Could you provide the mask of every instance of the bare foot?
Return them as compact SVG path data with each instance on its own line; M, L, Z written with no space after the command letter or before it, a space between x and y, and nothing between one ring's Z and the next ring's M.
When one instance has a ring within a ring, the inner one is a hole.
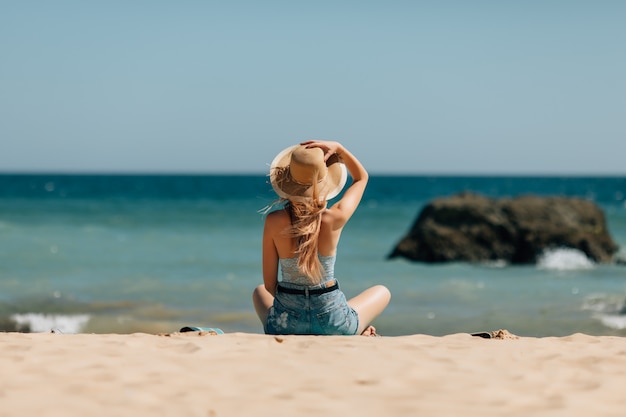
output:
M361 333L361 336L365 336L374 337L379 336L376 332L376 328L370 325Z

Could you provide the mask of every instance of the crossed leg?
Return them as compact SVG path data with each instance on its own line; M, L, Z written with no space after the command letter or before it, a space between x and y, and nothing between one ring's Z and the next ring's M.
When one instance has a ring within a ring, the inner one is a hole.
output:
M386 308L390 301L391 295L388 289L380 284L367 289L355 297L348 300L348 304L358 313L359 319L359 327L356 333L366 336L376 336L376 329L369 324ZM273 304L274 298L265 288L263 285L258 285L253 292L253 303L257 314L263 325L265 325L270 308Z
M265 326L270 309L274 302L274 298L267 290L263 285L258 285L253 292L253 303L257 314L263 326Z
M386 308L390 301L391 297L390 291L384 285L377 285L369 288L353 298L348 300L348 304L358 313L359 319L359 327L356 333L368 336L372 336L376 335L376 329L369 324Z

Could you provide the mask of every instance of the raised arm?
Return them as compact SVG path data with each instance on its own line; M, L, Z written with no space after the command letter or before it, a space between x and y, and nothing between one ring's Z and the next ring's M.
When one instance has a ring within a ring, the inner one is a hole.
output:
M308 147L317 147L323 150L325 154L325 160L335 154L343 161L352 178L352 183L345 191L341 199L332 206L331 210L336 217L338 222L341 227L348 221L358 206L366 187L369 176L365 168L355 156L338 142L312 140L301 143Z

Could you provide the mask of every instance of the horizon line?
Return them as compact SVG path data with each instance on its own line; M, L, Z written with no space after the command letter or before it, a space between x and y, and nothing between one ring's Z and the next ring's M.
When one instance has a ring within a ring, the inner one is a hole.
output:
M242 171L129 171L107 171L73 170L69 171L41 170L16 170L12 171L8 170L0 170L0 176L114 176L170 176L189 177L212 176L267 176L268 172ZM626 178L626 173L575 172L415 172L369 171L370 177L534 177L575 177L579 178L586 177L606 177L617 178L621 177Z

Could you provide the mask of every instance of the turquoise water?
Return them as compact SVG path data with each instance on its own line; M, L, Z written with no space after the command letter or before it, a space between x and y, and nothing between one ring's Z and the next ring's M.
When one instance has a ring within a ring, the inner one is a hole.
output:
M219 327L227 331L262 332L251 305L251 290L261 282L260 248L263 218L259 211L274 198L264 176L156 176L0 175L0 323L10 319L30 326L32 331L48 331L54 327L66 332L126 333L133 332L170 332L186 325ZM390 306L375 324L382 335L422 333L437 335L504 328L518 335L557 336L580 332L597 335L626 335L626 266L593 264L580 253L564 250L548 253L538 265L528 266L452 264L432 265L385 259L397 241L407 232L423 205L432 198L469 190L497 197L528 193L572 195L592 199L604 209L613 239L622 247L626 247L626 178L452 177L372 177L362 205L347 226L340 245L336 273L348 298L376 282L389 286L393 297Z

